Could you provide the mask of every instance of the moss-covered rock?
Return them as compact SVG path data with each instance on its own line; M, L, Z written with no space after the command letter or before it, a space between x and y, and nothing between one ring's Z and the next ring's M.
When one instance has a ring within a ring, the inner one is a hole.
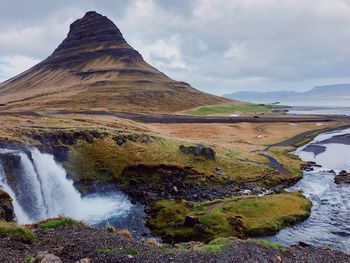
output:
M195 203L183 201L179 201L163 200L156 202L149 212L151 217L148 221L148 225L152 230L154 234L159 235L166 241L186 241L190 240L209 241L216 238L233 236L241 238L249 236L257 236L273 234L285 227L299 222L307 218L310 214L311 202L299 193L284 193L260 197L251 196L230 198L207 202ZM189 227L185 225L185 219L187 215L198 216L199 222L195 227ZM202 231L197 231L199 223L201 227Z

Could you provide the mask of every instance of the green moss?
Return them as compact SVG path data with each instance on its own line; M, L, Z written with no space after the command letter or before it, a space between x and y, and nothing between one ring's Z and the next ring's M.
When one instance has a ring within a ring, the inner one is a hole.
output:
M21 263L29 263L33 261L35 257L35 256L33 253L32 255L28 255Z
M272 234L280 230L285 227L299 222L306 218L310 215L311 202L304 197L299 193L284 193L260 197L252 197L254 196L229 198L210 202L194 203L183 201L177 201L163 200L156 202L151 211L152 218L147 221L149 225L155 234L163 237L167 240L183 241L192 240L209 241L217 238L233 236L240 237L245 233L249 236L256 236ZM193 228L184 226L184 223L186 215L193 215L199 217L199 221L206 229L205 233L199 233ZM233 220L235 222L232 226Z
M223 252L223 250L231 244L230 240L227 238L218 238L211 241L206 245L204 245L196 249L197 251L207 253L219 253Z
M246 241L247 242L259 245L269 249L272 249L281 251L285 251L286 249L285 247L280 244L266 240L255 240L251 239Z
M236 151L232 151L232 150L228 152L224 155L232 159L235 159L239 157L240 155L240 153Z
M198 250L199 252L208 253L214 253L214 254L218 253L222 253L223 251L223 247L220 245L212 245L208 244L210 245L204 245L204 246L199 248Z
M33 243L35 240L35 236L33 232L29 229L25 227L16 225L15 223L6 222L0 221L0 236L8 236L17 237L27 243Z
M121 250L117 248L98 248L96 251L101 254L115 254L119 252Z
M130 255L137 255L138 253L138 252L137 248L131 247L123 249L121 248L117 248L111 247L113 248L109 248L105 247L107 248L98 248L96 251L101 254L117 254L122 253Z
M64 227L81 226L85 224L83 222L74 220L70 218L54 218L56 219L51 219L38 223L39 227L41 228L45 228L54 229L60 227Z
M235 102L237 103L229 104L223 104L210 106L206 106L198 108L194 110L186 111L185 113L189 115L202 116L218 114L231 114L235 113L242 114L261 114L272 113L273 110L278 108L285 107L280 105L259 104L239 102Z
M138 250L136 248L131 247L129 248L128 248L124 251L129 255L137 255L138 254Z

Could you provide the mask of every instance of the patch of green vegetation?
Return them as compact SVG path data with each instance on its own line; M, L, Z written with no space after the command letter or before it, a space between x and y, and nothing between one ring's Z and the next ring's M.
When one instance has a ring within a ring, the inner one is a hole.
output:
M180 152L179 147L183 142L171 139L162 139L154 140L149 143L143 143L128 141L119 147L110 137L104 139L96 139L93 143L81 142L71 148L70 155L70 162L65 165L76 181L92 180L102 182L110 181L117 182L121 188L126 188L133 184L145 184L152 185L156 187L161 186L162 180L160 174L144 174L138 173L130 176L130 174L123 176L127 168L141 164L147 167L153 167L163 165L177 167L182 170L185 167L190 167L194 170L196 175L193 179L196 183L207 182L224 183L228 180L233 180L239 183L254 180L264 180L265 176L273 174L274 170L267 166L258 164L242 162L236 158L239 153L234 151L229 152L215 149L217 153L216 160L211 160L204 157L197 157ZM215 171L215 167L220 167L225 171L225 175L218 175ZM193 180L188 177L188 180Z
M247 242L259 245L269 249L272 249L281 251L285 251L287 249L282 245L271 241L265 240L258 240L250 239L245 242Z
M129 255L137 255L138 254L138 250L136 248L130 247L126 249L125 252Z
M272 113L273 109L277 109L285 106L277 105L263 104L259 104L240 102L235 102L237 103L229 104L224 104L208 106L201 107L194 110L186 111L185 114L198 116L202 116L220 114L246 114L250 115L254 114L263 114Z
M199 248L197 251L205 253L211 253L215 254L218 253L222 253L223 251L223 247L219 245L213 245L207 244L209 245L205 245Z
M117 248L98 248L96 251L101 254L115 254L124 253L130 255L137 255L138 253L138 252L137 248L131 247L123 249Z
M70 218L55 218L53 219L49 219L38 223L38 225L40 228L44 228L53 229L60 227L67 227L80 226L84 225L84 223L80 221L75 220Z
M283 228L299 222L307 218L310 214L311 202L299 193L284 193L260 197L253 197L253 196L229 198L208 202L196 203L181 201L162 200L155 203L151 210L152 217L148 220L148 224L156 235L160 235L166 240L184 241L193 240L198 240L207 242L216 238L234 236L238 237L249 236L258 236L276 233ZM191 215L199 217L199 223L203 225L205 229L204 232L192 227L185 227L184 223L186 215Z
M119 252L121 250L117 248L98 248L96 251L101 254L115 254Z
M29 229L25 227L17 225L14 223L10 222L6 222L0 221L0 236L8 236L17 237L21 239L23 241L27 243L33 243L35 240L35 234Z
M202 246L197 249L196 250L200 252L209 253L222 253L225 248L229 246L231 242L230 241L228 238L218 238L211 241L206 245Z
M31 263L35 257L35 256L33 253L32 255L28 255L21 263Z
M240 155L241 154L237 151L234 151L232 150L228 152L224 155L230 158L231 159L237 159Z

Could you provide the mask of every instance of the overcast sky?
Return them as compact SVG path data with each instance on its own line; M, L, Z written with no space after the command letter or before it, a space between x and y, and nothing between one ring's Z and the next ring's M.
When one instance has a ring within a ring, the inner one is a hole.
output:
M58 1L36 0L0 0L0 82L21 72L49 56L68 33L70 23L81 17L89 10L94 10L107 16L116 23L128 42L144 56L145 60L173 78L188 82L198 89L219 95L242 90L294 90L301 91L320 85L350 82L350 0L188 0L104 0L88 0L80 1L62 0Z

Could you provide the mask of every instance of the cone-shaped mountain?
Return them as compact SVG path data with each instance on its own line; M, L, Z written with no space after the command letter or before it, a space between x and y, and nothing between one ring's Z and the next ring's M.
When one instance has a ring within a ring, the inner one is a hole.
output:
M222 103L228 100L198 91L186 83L173 80L168 77L144 61L141 55L126 42L122 34L115 24L106 17L92 11L85 14L83 18L77 20L71 24L68 35L52 54L46 59L25 72L5 82L0 85L0 97L1 108L10 110L15 109L64 109L85 110L90 109L138 112L173 112L205 105Z

